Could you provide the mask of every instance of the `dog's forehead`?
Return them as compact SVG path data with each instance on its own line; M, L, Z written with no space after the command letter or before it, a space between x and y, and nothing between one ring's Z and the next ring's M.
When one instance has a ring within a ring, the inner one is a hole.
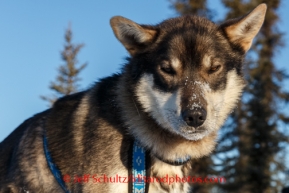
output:
M206 18L193 15L188 15L186 16L172 18L165 20L159 24L157 26L165 30L171 31L170 30L182 29L191 28L202 29L202 30L206 29L210 29L218 27L214 23L207 19Z
M191 64L196 63L200 64L204 57L209 55L213 56L216 51L215 48L215 44L217 44L217 40L216 38L219 34L217 25L206 19L201 17L193 16L185 16L164 21L164 22L159 25L161 32L163 35L162 41L165 48L161 50L167 50L167 53L170 57L177 58L184 64L190 63ZM208 58L205 59L208 61Z
M199 59L204 57L206 53L212 55L215 51L216 53L215 47L216 41L214 37L214 34L206 34L200 35L196 33L187 33L189 32L181 34L175 34L177 35L170 37L172 38L168 40L168 54L173 55L177 57L181 57L189 59L195 59L199 58Z

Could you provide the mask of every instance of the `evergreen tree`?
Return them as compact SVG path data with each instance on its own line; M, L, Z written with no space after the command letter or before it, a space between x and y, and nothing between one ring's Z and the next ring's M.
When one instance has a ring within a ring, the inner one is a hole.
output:
M258 0L250 1L228 0L222 0L224 4L229 10L226 18L234 18L247 13L261 3L266 3L268 8L264 24L256 39L248 58L245 73L248 85L245 90L242 101L233 116L231 128L223 136L222 141L229 138L232 142L228 144L222 143L219 152L231 152L230 156L226 156L222 161L222 169L221 174L224 175L229 183L220 186L224 191L231 192L246 192L255 193L279 192L282 182L278 177L279 173L285 171L285 164L280 153L284 150L284 146L288 141L288 137L281 130L280 123L288 124L288 116L282 112L282 106L288 102L289 94L282 90L282 81L289 77L282 70L278 70L273 60L276 52L281 43L282 35L279 31L276 24L279 18L276 12L280 4L280 0ZM237 146L237 152L233 153Z
M85 45L81 44L73 44L72 41L72 32L70 27L66 30L65 35L65 42L64 49L61 53L61 57L64 62L65 63L61 65L58 70L58 76L57 76L55 81L51 82L49 88L55 92L57 93L52 96L41 96L42 99L50 102L50 106L51 105L55 102L57 98L77 92L79 90L79 86L77 83L81 80L78 76L81 71L87 66L87 63L82 64L79 66L78 64L77 55L83 47Z

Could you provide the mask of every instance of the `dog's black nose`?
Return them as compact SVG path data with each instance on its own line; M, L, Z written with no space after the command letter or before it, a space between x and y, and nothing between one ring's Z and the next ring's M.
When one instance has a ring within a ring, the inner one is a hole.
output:
M183 120L190 126L197 127L202 125L206 119L207 113L205 109L201 108L196 108L192 110L185 110L182 114Z

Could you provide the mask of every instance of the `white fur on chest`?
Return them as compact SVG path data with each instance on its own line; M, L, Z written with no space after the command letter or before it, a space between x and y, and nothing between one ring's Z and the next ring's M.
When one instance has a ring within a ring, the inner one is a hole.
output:
M164 179L164 181L162 181L163 184L160 183L155 181L155 182L150 183L149 188L149 193L156 193L154 192L163 193L185 193L189 192L190 187L188 183L184 180L184 181L181 180L187 178L183 172L182 170L183 166L175 166L167 164L157 159L156 160L151 169L151 177L156 178Z
M110 183L109 187L109 191L107 192L112 192L127 193L128 191L128 173L126 169L124 168L116 172L111 172L110 176L116 176L117 173L117 175L122 177L118 183Z
M189 192L190 187L188 183L186 182L181 182L182 178L186 178L182 170L182 166L173 166L156 159L154 163L151 168L150 177L150 179L153 179L154 181L149 182L149 187L145 187L149 189L148 193L185 193ZM124 183L118 182L120 183L109 183L108 190L108 192L115 192L117 189L117 192L122 193L126 193L128 192L128 188L132 187L128 187L128 183ZM124 170L120 170L115 173L111 171L110 176L115 176L116 173L119 175L120 176L126 176L127 178L127 170L123 169ZM165 178L169 181L164 180L162 184L155 179L162 179L160 178ZM177 183L176 179L177 181L177 176L179 178ZM171 181L174 180L174 182Z

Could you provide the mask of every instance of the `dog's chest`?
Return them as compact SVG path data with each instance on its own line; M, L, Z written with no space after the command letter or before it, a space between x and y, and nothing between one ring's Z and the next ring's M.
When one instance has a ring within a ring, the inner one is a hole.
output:
M189 190L189 185L186 181L187 177L186 175L184 166L173 166L165 163L158 160L155 160L155 161L151 168L150 177L150 181L152 181L149 185L149 193L156 193L154 192L163 193L187 193Z
M147 181L146 190L148 187L148 193L185 193L189 192L189 184L182 179L186 179L186 175L185 170L183 166L172 166L158 160L156 160L151 167L149 178L146 175L146 183ZM121 175L122 177L115 183L110 183L105 185L109 185L105 189L109 192L115 192L116 190L120 193L127 193L132 188L132 184L128 182L130 179L127 172L126 168L119 169L116 171L111 171L108 176L114 176L118 175L118 179ZM115 178L111 180L116 180Z
M189 192L189 185L186 181L182 180L187 178L185 171L184 166L172 166L158 160L156 160L151 167L150 171L150 175L146 175L146 183L147 181L146 189L148 189L148 193L185 193ZM129 182L130 178L129 178L127 169L124 167L116 170L112 170L106 174L110 176L109 181L105 183L100 183L84 187L84 190L90 190L86 192L91 192L95 191L96 192L101 189L110 192L127 193L132 188L132 184Z

